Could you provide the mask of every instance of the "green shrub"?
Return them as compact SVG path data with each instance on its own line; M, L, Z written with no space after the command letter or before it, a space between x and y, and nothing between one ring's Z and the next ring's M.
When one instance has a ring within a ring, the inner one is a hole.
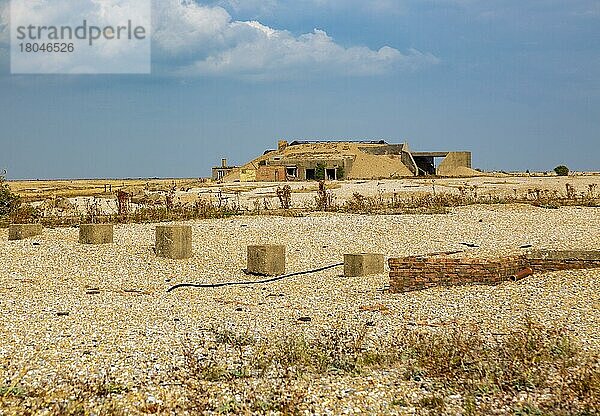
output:
M0 217L8 216L18 208L20 199L18 195L12 193L9 187L4 178L4 176L0 175Z
M563 165L559 165L554 169L555 173L559 176L568 176L570 171L568 167Z
M318 164L315 171L315 178L317 181L321 181L325 180L326 166L323 164Z

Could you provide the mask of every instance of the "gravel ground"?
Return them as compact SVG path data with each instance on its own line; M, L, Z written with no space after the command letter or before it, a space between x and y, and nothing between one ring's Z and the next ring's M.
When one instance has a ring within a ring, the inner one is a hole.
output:
M529 316L544 323L564 323L591 350L600 352L600 271L560 272L534 276L517 283L434 289L408 294L390 294L381 290L389 283L386 275L358 278L341 278L341 268L261 286L244 286L216 289L184 289L167 294L168 287L181 282L217 282L249 279L244 276L246 245L258 243L278 243L287 245L287 265L290 272L310 269L342 261L344 252L380 252L392 257L465 248L468 256L496 256L520 252L519 246L531 243L535 248L600 249L600 209L567 207L552 211L528 206L472 206L459 208L446 215L365 216L333 214L313 214L299 219L267 216L189 222L193 227L194 258L183 261L157 259L153 252L155 225L115 225L115 243L107 246L79 246L77 228L46 229L41 237L19 242L7 242L7 230L0 230L0 360L8 360L24 373L23 383L31 386L62 371L83 376L112 367L124 384L167 381L170 367L180 359L182 340L212 326L224 326L270 338L295 332L313 335L322 329L340 325L352 327L372 321L374 335L384 337L403 325L477 324L486 333L505 332ZM332 377L316 380L308 388L323 412L390 413L397 377L380 370L367 377ZM382 311L361 311L361 306L385 305ZM476 243L481 248L466 249L462 242ZM299 322L298 317L312 317L309 323Z

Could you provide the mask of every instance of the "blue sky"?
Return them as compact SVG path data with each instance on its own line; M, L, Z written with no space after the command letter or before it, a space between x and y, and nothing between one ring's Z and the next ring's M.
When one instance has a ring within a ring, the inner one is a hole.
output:
M576 170L600 170L600 0L481 1L477 0L227 0L195 2L191 0L159 0L153 11L153 71L151 75L10 75L9 65L7 0L0 0L0 169L7 169L9 178L154 177L206 177L223 156L239 164L274 146L278 139L386 139L393 142L408 141L414 150L473 150L474 166L487 170L550 170L561 162Z

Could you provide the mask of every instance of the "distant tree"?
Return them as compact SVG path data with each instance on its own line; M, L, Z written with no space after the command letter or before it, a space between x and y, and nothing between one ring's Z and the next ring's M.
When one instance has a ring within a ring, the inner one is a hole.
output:
M563 165L558 165L554 170L555 173L559 176L568 176L570 171L568 167Z
M315 178L317 181L321 181L325 180L326 168L327 167L323 164L317 164L317 166L315 172Z

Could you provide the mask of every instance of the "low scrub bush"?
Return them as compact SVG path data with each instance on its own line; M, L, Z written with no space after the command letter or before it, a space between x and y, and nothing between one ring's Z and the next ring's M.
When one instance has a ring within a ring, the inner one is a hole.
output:
M475 327L456 327L442 331L402 329L385 342L377 343L370 339L367 325L357 329L333 329L321 331L315 338L309 339L303 336L293 336L273 342L256 339L249 341L246 334L239 336L227 335L205 350L222 356L209 358L199 372L195 364L188 365L180 378L197 384L227 381L238 387L244 378L270 380L276 385L285 384L290 391L296 391L293 387L315 376L330 377L336 374L364 374L383 368L402 368L406 382L424 383L436 387L436 394L424 396L411 406L442 412L445 408L444 395L462 394L465 409L472 407L472 414L484 414L498 406L512 406L519 394L527 394L531 403L520 408L514 408L514 412L524 411L525 407L540 409L541 414L597 414L600 397L600 357L586 353L565 329L560 327L549 327L527 320L516 330L493 337L483 334ZM210 367L213 362L238 363L245 371L217 371L218 378ZM301 400L296 397L295 410L302 409Z
M10 190L10 188L6 182L4 176L0 175L0 217L6 217L10 215L17 210L20 204L20 198Z
M583 349L565 328L527 321L506 334L484 334L475 326L457 326L445 328L398 328L395 333L384 339L370 332L370 326L325 329L312 336L292 334L284 338L266 339L246 331L239 332L216 327L184 340L177 355L182 357L169 373L173 378L158 385L137 383L135 388L125 384L109 371L84 378L61 376L30 386L21 381L23 372L5 356L0 364L0 408L11 414L12 410L28 409L29 414L122 414L126 403L130 413L150 414L282 414L286 415L305 414L319 405L307 399L307 388L318 394L319 385L312 380L329 379L337 384L357 375L375 377L378 371L399 373L398 389L390 405L416 408L418 414L440 414L448 410L448 397L461 397L460 414L490 414L504 408L502 414L522 414L595 415L600 412L600 356ZM417 385L423 394L412 397L405 395L402 385ZM151 395L164 400L151 402L145 398ZM323 392L325 398L330 392Z
M329 184L319 181L314 199L306 201L304 205L292 208L292 188L288 185L278 188L272 197L255 198L251 207L241 205L239 191L233 196L224 194L220 191L210 199L199 197L194 201L184 203L177 200L172 192L165 195L154 195L137 198L133 205L131 196L121 191L114 200L115 213L102 212L97 200L87 204L83 213L76 210L54 214L25 205L20 206L18 197L11 193L6 184L1 185L0 212L10 213L12 222L40 222L46 226L68 226L84 222L105 222L136 223L177 221L219 218L243 215L264 215L303 216L306 212L322 211L368 215L431 214L448 214L452 208L471 205L494 204L526 204L547 209L557 209L564 206L600 207L600 194L597 190L597 184L590 184L584 189L577 189L567 182L563 191L543 189L530 189L519 192L516 188L512 194L482 193L477 186L459 186L456 192L439 192L432 188L432 192L376 194L367 196L355 192L349 199L339 201L333 191L340 184ZM0 222L5 225L10 219L6 215L3 222L0 214Z

